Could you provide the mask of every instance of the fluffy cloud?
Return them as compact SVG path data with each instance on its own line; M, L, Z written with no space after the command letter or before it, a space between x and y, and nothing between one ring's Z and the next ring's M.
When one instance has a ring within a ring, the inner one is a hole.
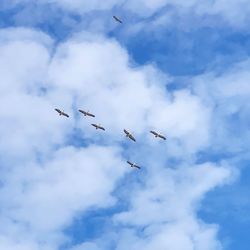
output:
M127 240L122 241L117 249L125 249L132 245L132 249L136 249L140 248L147 249L202 249L222 249L215 236L217 231L217 227L210 225L206 225L200 221L196 221L195 212L198 207L197 202L201 200L203 195L209 190L222 183L230 176L230 170L225 166L218 167L211 164L204 164L191 167L184 166L176 170L165 169L156 173L152 171L150 179L143 190L135 191L131 199L131 207L129 211L118 214L115 218L116 222L125 223L125 225L132 225L141 228L140 234L136 234L136 231L130 230L125 233Z
M132 172L142 176L141 184L134 179L129 182L133 189L126 193L127 202L131 204L130 209L114 216L113 224L120 224L121 240L115 238L117 249L137 247L136 249L180 249L180 237L190 249L206 244L208 249L219 249L220 245L216 239L216 227L204 224L197 219L195 215L200 201L207 192L230 179L232 173L229 167L210 164L197 165L194 160L196 153L211 145L211 115L213 111L213 105L207 106L201 97L188 89L167 92L165 85L170 83L170 78L151 65L143 66L135 65L123 47L117 42L104 37L82 33L61 44L55 46L52 40L42 33L20 29L13 29L0 31L0 72L2 77L1 94L1 102L4 109L0 110L1 128L0 148L1 156L0 222L3 226L0 232L0 248L9 249L53 250L69 240L63 231L74 219L92 208L102 208L116 205L117 198L113 193L119 180L130 176L123 156L129 153L134 154L136 148L124 143L123 127L133 131L138 141L138 158L144 166L142 172ZM168 135L168 146L157 142L147 133L152 127ZM168 169L168 157L178 156L180 161L185 161L186 165L180 164L173 170ZM78 245L75 249L105 249L97 241ZM95 119L85 118L78 113L77 108L88 109L96 115ZM94 121L102 124L106 129L104 133L95 130L89 124ZM58 116L54 110L55 106L70 114L70 119ZM147 227L144 237L137 236L138 227ZM155 162L153 151L165 152L157 155L159 161ZM135 228L130 230L126 228L127 223Z

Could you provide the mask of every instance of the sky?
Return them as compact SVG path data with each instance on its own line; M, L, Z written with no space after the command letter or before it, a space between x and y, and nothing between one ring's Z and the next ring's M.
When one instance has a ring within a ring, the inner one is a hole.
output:
M0 249L7 250L200 250L249 250L250 209L249 188L250 106L249 102L250 94L250 33L248 24L250 20L250 2L246 0L185 0L109 0L105 1L61 0L1 0L0 5L0 104ZM149 130L154 130L166 136L166 141L154 137ZM124 136L123 129L130 131L136 139L135 143ZM84 117L77 109L89 110L96 117ZM69 118L57 115L54 108L59 108L69 114ZM127 159L141 166L140 170L128 167ZM96 123L105 127L105 131L95 130L90 123ZM124 22L119 23L112 19L114 14Z

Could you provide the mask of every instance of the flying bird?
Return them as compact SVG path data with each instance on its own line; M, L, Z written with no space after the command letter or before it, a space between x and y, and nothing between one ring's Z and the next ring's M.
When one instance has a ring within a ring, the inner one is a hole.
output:
M127 137L134 141L135 143L136 141L136 140L130 132L128 132L125 128L124 130L125 135L126 133L126 137Z
M132 167L139 169L141 169L141 167L140 167L134 163L133 163L129 161L126 162L130 165L130 167L134 168Z
M90 124L93 126L97 129L100 129L105 131L105 128L99 125L95 124Z
M122 22L118 17L114 16L113 17L115 20L116 21L120 23L121 25L122 23Z
M150 131L150 133L151 133L157 138L158 137L164 140L167 140L165 139L167 138L162 135L154 131Z
M62 111L56 108L55 107L55 111L57 111L61 117L61 115L62 115L66 117L69 117L69 115Z
M94 115L88 111L86 111L79 109L79 113L80 112L85 116L95 117L95 115Z

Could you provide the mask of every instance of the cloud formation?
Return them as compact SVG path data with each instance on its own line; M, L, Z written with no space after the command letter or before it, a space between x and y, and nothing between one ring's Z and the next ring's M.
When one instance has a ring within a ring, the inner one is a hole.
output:
M99 249L110 249L110 241L114 240L115 249L185 249L200 249L204 245L206 250L222 249L217 239L217 226L206 224L198 219L196 215L200 202L206 193L218 186L227 183L234 173L226 163L196 163L196 155L201 151L212 146L214 142L211 133L213 126L211 117L214 113L214 103L203 99L201 86L205 81L202 76L195 92L189 88L168 92L165 86L171 83L171 78L152 65L140 66L135 64L125 49L116 40L103 36L83 32L57 45L48 35L33 30L21 29L7 29L0 32L0 46L1 102L4 109L0 110L1 128L0 148L1 158L0 220L3 226L0 232L0 248L7 249L44 250L55 250L70 240L63 231L72 223L75 218L94 208L98 209L113 206L120 200L114 192L119 182L131 178L124 188L129 207L111 217L111 234L101 236L91 242L84 242L78 246L73 246L72 250ZM99 133L90 126L92 119L86 119L77 112L78 108L88 109L96 115L95 121L101 124L108 130L104 133ZM136 146L124 145L123 127L132 130L138 139L138 147L142 150L135 154ZM142 163L144 169L140 172L134 172L126 166L124 154L130 154ZM157 129L168 136L167 145L154 140L147 132L152 128ZM70 119L59 117L54 110L55 106L70 114ZM171 157L181 162L172 169L168 166ZM131 176L141 174L141 182L137 183ZM115 229L118 224L120 235L118 239ZM100 240L106 241L105 245L100 245Z
M169 91L174 77L162 72L154 65L136 65L126 47L113 38L107 36L108 31L121 27L121 37L126 39L139 31L151 36L155 34L161 37L161 28L177 26L177 29L188 31L201 26L211 27L216 26L233 27L236 31L247 26L249 15L249 3L245 1L227 1L221 0L201 2L196 0L185 1L99 1L53 0L38 1L32 6L29 0L1 1L0 6L8 9L14 7L21 11L14 14L14 23L33 25L34 20L43 25L48 18L53 24L52 12L59 19L66 34L69 27L78 30L86 30L95 32L69 33L64 41L56 41L47 34L32 29L14 28L0 30L0 70L1 78L0 93L2 108L0 112L1 127L0 144L0 219L2 227L0 231L0 249L56 250L63 246L69 250L178 249L224 249L223 243L217 238L220 225L207 224L198 217L198 212L202 207L201 203L207 193L237 178L237 168L241 159L249 159L248 148L249 135L248 126L249 108L247 102L249 98L249 60L231 65L230 69L206 72L202 75L185 77L183 87ZM65 230L88 212L116 207L120 210L107 215L108 229L91 239L78 239L78 246ZM137 140L137 144L130 144L121 131L125 128L132 131ZM166 143L157 140L148 133L152 128L167 136ZM96 115L96 119L86 119L77 112L78 108L88 109ZM142 170L137 172L125 165L128 158L142 166ZM126 26L116 26L112 19L114 13L125 19ZM54 110L55 106L70 114L70 119L61 118ZM89 125L93 122L99 123L107 129L101 134ZM193 46L191 40L184 48Z

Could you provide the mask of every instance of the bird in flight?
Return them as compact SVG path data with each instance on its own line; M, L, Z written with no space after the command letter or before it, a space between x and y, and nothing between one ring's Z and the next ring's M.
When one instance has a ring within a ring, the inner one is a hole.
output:
M95 124L90 124L97 129L100 129L105 131L105 128L99 125Z
M158 137L164 140L167 140L165 139L167 138L162 135L154 131L150 131L150 133L151 133L157 138Z
M69 117L69 115L62 111L57 108L55 108L55 112L56 110L58 112L60 116L62 115L66 117Z
M95 117L96 116L88 111L86 111L79 109L79 113L80 112L85 116Z
M141 167L140 167L134 163L133 163L129 161L126 162L130 165L130 167L134 168L132 167L139 169L141 169Z
M128 132L125 128L124 130L125 135L126 133L126 137L127 137L134 141L135 143L136 141L136 140L130 132Z
M122 23L122 22L118 17L114 16L113 17L115 20L116 21L120 23L121 25Z

